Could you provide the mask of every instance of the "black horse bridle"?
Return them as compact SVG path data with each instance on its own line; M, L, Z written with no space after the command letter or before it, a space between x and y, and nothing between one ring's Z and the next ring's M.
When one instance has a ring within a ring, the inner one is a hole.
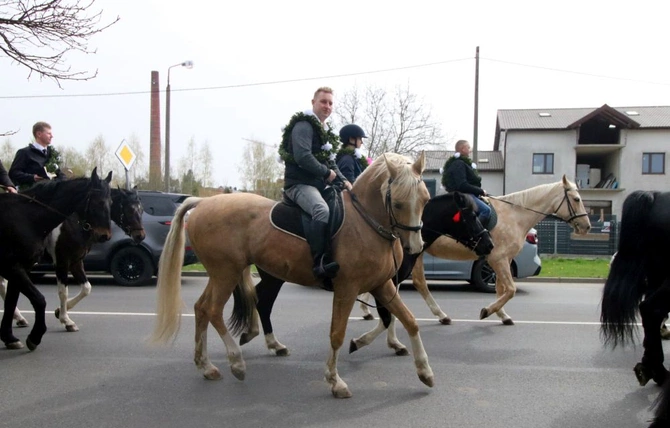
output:
M132 205L132 202L128 202L127 205L122 195L120 195L121 200L120 205L120 213L118 226L128 235L131 236L132 232L137 231L143 231L144 229L143 227L139 228L134 228L129 225L125 225L125 210L126 206ZM140 206L141 208L141 203Z

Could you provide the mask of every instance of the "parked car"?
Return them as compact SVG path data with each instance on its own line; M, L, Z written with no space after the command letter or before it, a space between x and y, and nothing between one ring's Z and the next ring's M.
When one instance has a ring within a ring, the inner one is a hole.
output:
M118 284L128 286L135 286L144 284L157 274L158 264L169 228L176 209L190 195L160 192L156 191L137 191L144 210L142 220L145 231L146 237L140 244L134 244L131 238L124 233L116 224L112 222L112 238L107 242L94 244L84 260L84 267L86 272L103 272L110 273ZM187 239L183 266L199 262ZM53 272L53 264L48 260L32 269L33 273Z
M465 280L469 282L477 289L484 292L495 293L495 286L496 274L485 259L460 261L437 258L425 253L423 258L426 279L441 280ZM511 264L512 275L516 278L522 278L539 275L541 268L541 260L538 254L538 245L537 231L533 228L527 234L522 250L513 260Z

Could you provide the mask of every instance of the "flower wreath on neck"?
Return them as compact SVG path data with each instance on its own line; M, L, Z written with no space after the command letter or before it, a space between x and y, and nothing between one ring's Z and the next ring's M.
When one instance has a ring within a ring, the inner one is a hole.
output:
M369 165L367 158L363 154L362 150L359 148L355 148L349 145L346 145L340 149L336 156L336 161L339 161L343 156L347 155L351 155L357 160L362 171L366 169Z
M449 188L447 185L448 178L446 173L450 165L454 162L458 160L462 161L471 166L476 176L481 180L479 173L477 169L477 165L469 157L461 155L461 153L457 152L447 160L444 165L442 169L441 168L442 178L441 183L445 189Z
M315 158L322 163L330 160L334 161L340 145L339 137L334 134L329 123L325 125L329 128L326 130L317 117L312 114L307 114L303 112L298 112L291 118L289 122L283 130L282 142L278 150L281 160L286 164L291 163L296 164L293 154L288 151L287 148L295 124L301 121L306 121L310 123L314 131L320 135L323 144L320 151L314 153Z
M57 149L50 145L47 148L47 161L45 165L45 168L48 173L55 173L59 170L59 166L62 162L61 156Z

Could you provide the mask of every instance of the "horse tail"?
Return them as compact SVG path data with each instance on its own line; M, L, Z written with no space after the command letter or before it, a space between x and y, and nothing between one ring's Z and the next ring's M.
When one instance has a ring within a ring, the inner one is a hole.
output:
M255 287L251 275L250 268L248 265L243 272L242 283L237 285L233 292L234 303L233 310L228 323L228 329L232 335L238 335L247 331L251 325L256 312L256 306L257 300Z
M628 196L624 202L622 212L620 237L618 250L610 265L610 270L603 291L601 306L601 334L606 344L612 344L613 347L633 341L635 331L634 327L639 305L646 290L646 276L644 266L646 246L644 238L646 234L645 227L648 223L649 213L654 201L653 192L635 191Z
M181 270L183 263L185 248L185 236L184 217L189 210L196 207L204 198L189 197L176 210L164 246L159 262L157 286L157 313L156 322L151 338L151 342L158 343L165 343L169 340L175 339L180 327L181 315L183 304L181 297Z

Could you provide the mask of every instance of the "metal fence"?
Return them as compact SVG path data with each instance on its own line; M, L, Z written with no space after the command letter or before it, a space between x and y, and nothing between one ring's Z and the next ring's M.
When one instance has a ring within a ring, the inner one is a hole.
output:
M617 251L620 227L620 223L616 220L616 216L589 216L592 228L587 235L576 235L571 227L567 224L558 220L548 219L542 221L535 226L538 236L538 253L543 254L597 256L610 256Z

